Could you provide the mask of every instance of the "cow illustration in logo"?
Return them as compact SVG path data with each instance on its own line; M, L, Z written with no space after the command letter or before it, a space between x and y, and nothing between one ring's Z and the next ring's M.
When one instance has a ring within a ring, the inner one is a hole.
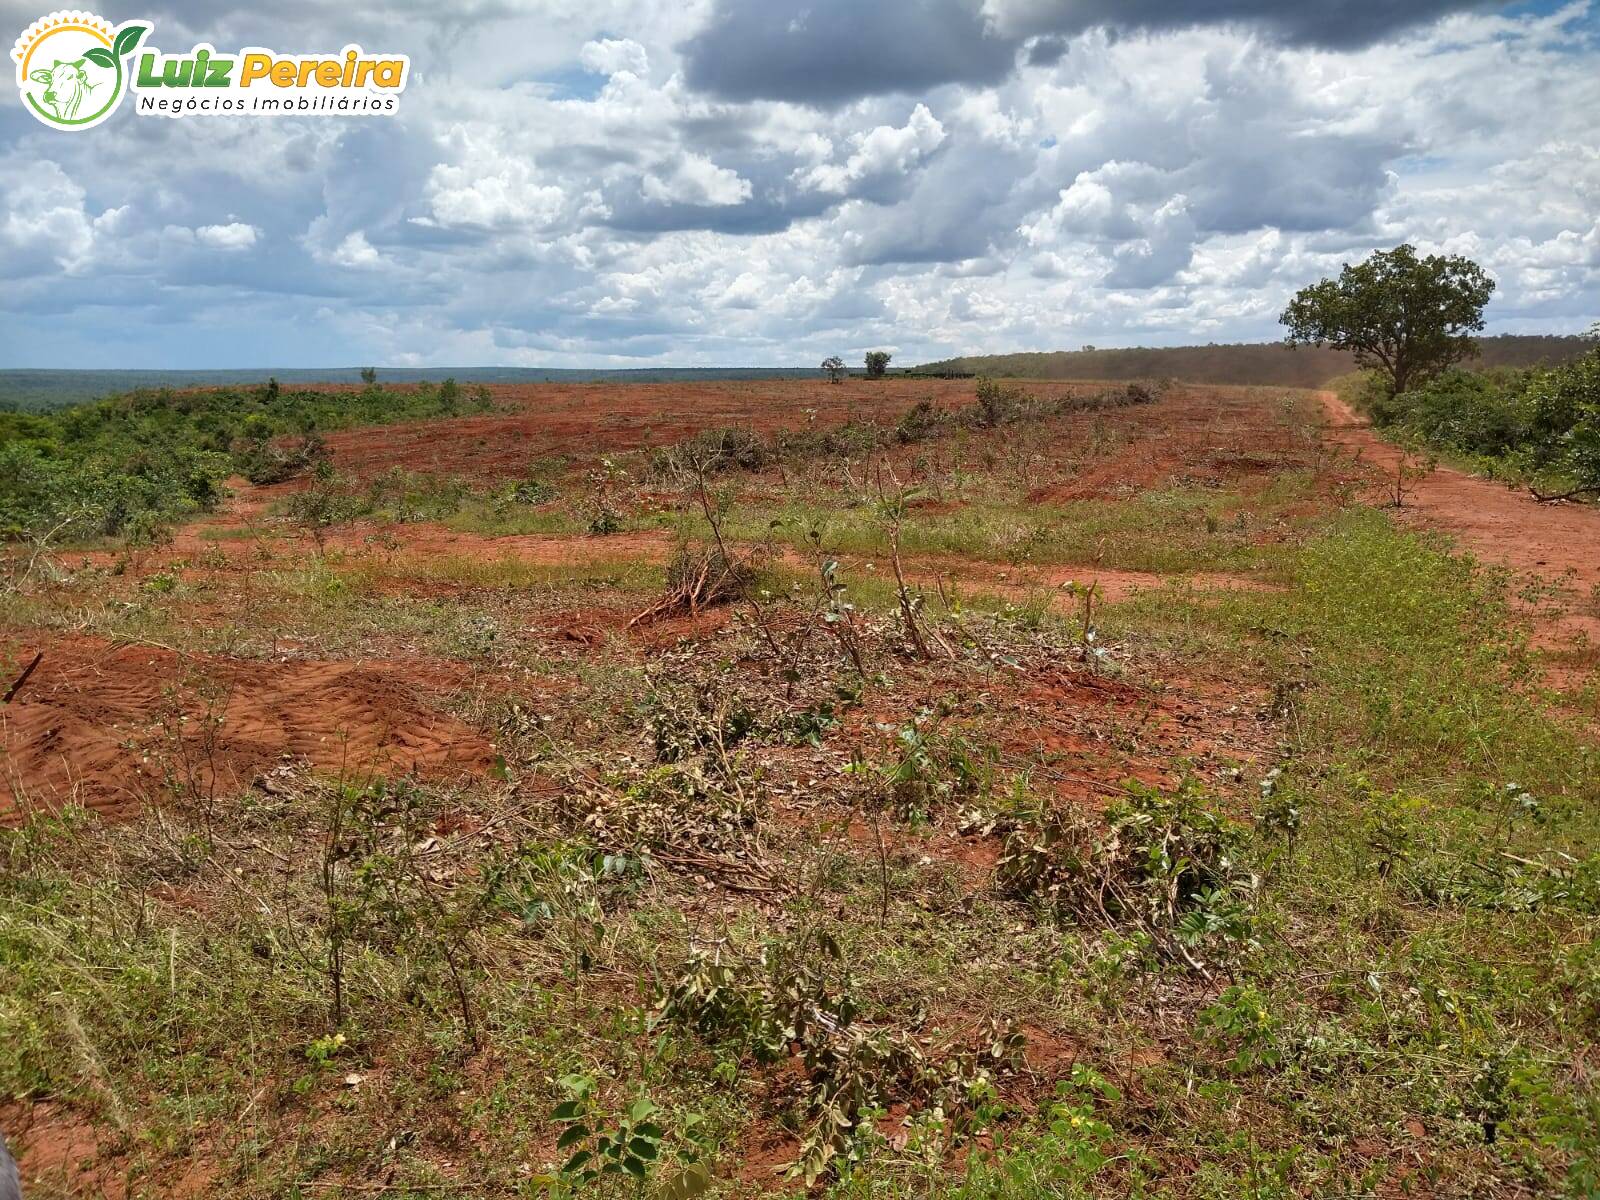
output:
M39 68L31 71L28 76L32 81L47 84L47 89L41 97L42 102L52 109L58 121L67 122L77 117L85 99L98 87L90 82L85 67L87 58L80 58L72 62L57 61L49 69Z
M15 42L11 55L17 65L17 82L27 108L44 124L68 131L92 128L112 113L129 87L125 61L149 31L148 23L128 22L116 27L92 13L62 10L34 22Z

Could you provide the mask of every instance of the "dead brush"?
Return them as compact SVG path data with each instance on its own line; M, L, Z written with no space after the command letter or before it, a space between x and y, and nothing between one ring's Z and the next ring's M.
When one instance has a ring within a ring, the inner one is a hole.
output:
M596 776L574 772L565 782L558 812L573 834L608 854L625 854L714 881L731 892L764 893L779 889L766 863L761 838L762 802L734 779L724 778L718 768L696 760L652 766L631 763Z
M686 613L693 616L705 609L738 602L747 596L757 573L750 559L734 556L721 544L698 548L684 544L679 546L667 568L667 586L665 595L633 618L628 625L630 629L672 616Z
M755 959L727 960L720 950L694 951L664 990L657 1007L656 1022L672 1022L766 1064L797 1057L805 1071L796 1115L808 1126L788 1175L812 1187L838 1162L851 1163L862 1154L875 1127L869 1115L898 1104L935 1118L954 1140L980 1133L1000 1079L1024 1068L1025 1036L1006 1022L987 1020L971 1036L932 1044L908 1031L863 1022L852 977L835 940L824 932L805 936L791 946L765 947Z
M650 731L657 763L672 764L700 757L721 777L738 786L733 753L740 742L758 730L759 722L752 708L729 686L731 681L719 676L686 686L654 678L641 707Z
M1207 809L1189 786L1172 796L1132 784L1130 798L1107 811L1103 824L1080 814L1053 810L1037 814L1009 832L994 876L1000 894L1045 905L1059 918L1089 927L1143 933L1160 954L1209 977L1209 971L1197 955L1250 941L1256 878L1241 865L1245 836L1233 823Z
M697 616L702 607L738 603L748 607L750 622L775 657L781 650L753 586L758 573L756 562L761 550L740 555L731 550L723 533L723 519L733 500L727 492L714 497L707 483L706 463L696 460L691 495L698 504L711 533L711 544L696 548L684 540L668 567L666 596L631 620L628 629L683 611Z

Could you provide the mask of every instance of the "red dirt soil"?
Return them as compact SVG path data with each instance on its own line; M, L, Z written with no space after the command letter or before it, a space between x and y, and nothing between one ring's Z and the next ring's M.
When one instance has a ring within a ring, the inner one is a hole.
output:
M1442 466L1417 483L1415 494L1407 496L1401 515L1418 524L1450 535L1460 547L1483 562L1508 567L1517 573L1571 586L1582 604L1600 587L1600 508L1588 504L1538 502L1526 491ZM1401 451L1381 438L1336 393L1319 393L1328 421L1328 441L1358 453L1362 459L1392 473L1401 459ZM1592 601L1587 612L1566 611L1553 618L1543 613L1537 641L1551 648L1566 647L1586 636L1590 645L1600 643L1600 613Z
M23 805L58 806L70 800L108 816L130 812L173 771L182 779L192 774L222 794L248 786L260 772L289 758L357 779L376 771L410 771L435 777L487 770L494 750L478 731L418 699L418 687L445 693L460 683L452 672L411 662L268 661L180 656L167 649L76 638L25 647L25 658L42 649L45 659L16 700L0 710L0 739L5 765L0 784L0 824L15 819ZM201 685L210 690L223 721L209 755L202 736L207 708ZM172 732L179 714L187 717L181 737Z
M1292 440L1281 421L1274 420L1263 411L1271 401L1244 390L1184 387L1173 396L1151 405L1128 408L1116 414L1116 430L1127 438L1125 445L1092 458L1069 481L1036 487L1029 494L1030 501L1058 503L1096 499L1123 500L1142 492L1171 486L1264 487L1280 472L1310 465L1313 447ZM1067 440L1055 439L1051 450L1067 449L1093 426L1095 414L1084 414L1067 420Z
M130 1194L127 1150L120 1148L121 1134L95 1125L67 1107L50 1102L0 1104L0 1128L7 1130L25 1194L31 1200L49 1200L56 1197L95 1197L99 1200L121 1200ZM200 1154L178 1175L165 1180L161 1194L175 1200L192 1200L212 1193L214 1167Z
M869 383L859 380L833 386L823 381L707 382L657 384L491 385L496 411L444 420L346 430L327 435L326 443L339 472L365 479L393 467L478 478L502 478L523 475L532 461L552 455L590 456L672 444L702 430L734 426L764 431L835 428L849 421L894 424L906 410L925 399L946 410L973 404L973 380L895 379ZM1032 396L1055 396L1097 393L1126 385L1089 382L1021 381L1015 385Z

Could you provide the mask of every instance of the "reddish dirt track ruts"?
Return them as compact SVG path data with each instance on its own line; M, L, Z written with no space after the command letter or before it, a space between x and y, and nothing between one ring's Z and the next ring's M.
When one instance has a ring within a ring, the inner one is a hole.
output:
M17 817L19 804L55 807L69 800L109 816L134 810L170 776L224 794L248 785L259 772L289 758L353 778L391 769L436 776L487 770L494 752L480 733L420 699L430 681L424 665L302 660L279 662L176 655L165 648L78 638L41 644L51 668L0 713L0 743L6 768L0 779L0 824ZM216 738L203 744L207 713L223 716ZM449 691L454 675L436 672L437 691ZM210 699L195 691L202 676Z
M1591 646L1600 643L1600 531L1600 507L1575 503L1540 503L1524 488L1513 488L1442 465L1417 483L1414 495L1408 495L1401 516L1408 521L1448 534L1460 548L1486 563L1507 567L1518 573L1569 587L1579 612L1569 603L1560 614L1543 613L1536 640L1548 648L1569 648L1584 637ZM1400 460L1401 451L1382 439L1334 392L1319 393L1329 422L1327 438L1390 473Z

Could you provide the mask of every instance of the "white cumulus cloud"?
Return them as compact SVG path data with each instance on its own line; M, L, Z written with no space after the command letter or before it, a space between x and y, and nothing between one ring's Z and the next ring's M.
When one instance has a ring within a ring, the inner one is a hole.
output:
M237 221L224 224L216 224L200 226L195 231L196 238L201 244L216 249L232 251L244 250L254 246L260 235L260 231L253 225Z
M853 137L854 152L841 164L822 162L801 173L802 181L817 190L838 194L848 193L863 182L902 176L913 169L943 144L946 137L945 128L924 103L917 103L904 127L882 125Z
M735 205L750 198L753 186L735 171L718 165L705 156L686 152L664 168L643 178L641 185L644 196L655 203L709 206Z

